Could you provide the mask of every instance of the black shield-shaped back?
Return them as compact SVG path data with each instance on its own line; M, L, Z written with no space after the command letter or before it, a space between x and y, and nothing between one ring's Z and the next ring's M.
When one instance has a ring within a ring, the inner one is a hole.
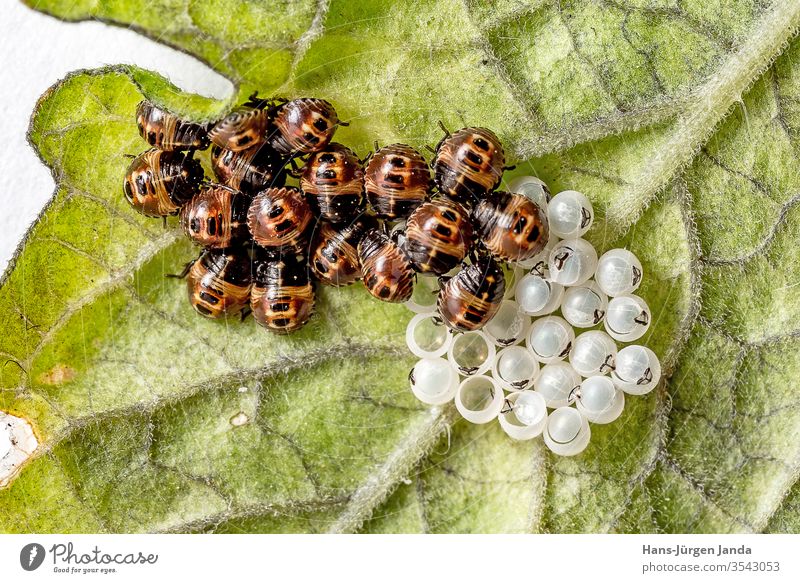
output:
M455 330L464 332L478 330L493 318L499 309L505 293L505 280L503 270L493 258L486 256L479 258L476 262L466 266L444 284L439 293L437 301L438 313L449 327Z
M251 306L254 317L260 325L275 333L288 333L299 329L306 324L313 314L315 301L313 282L309 278L306 256L285 250L281 253L260 253L256 261L254 283L251 294Z
M214 145L211 151L211 160L214 174L221 183L251 195L265 188L284 186L286 178L286 158L281 156L266 144L263 143L244 150L236 151L227 149Z
M309 156L300 179L301 189L309 195L309 199L317 215L326 220L339 223L350 220L363 212L363 173L361 162L352 150L338 143L331 143L324 149Z
M477 203L472 211L472 218L478 235L487 249L497 258L506 261L523 261L533 257L544 249L549 238L549 227L545 211L524 195L495 191Z
M239 191L222 185L209 183L200 188L200 192L187 204L181 209L180 216L181 225L185 233L195 244L211 248L227 248L244 243L249 237L247 214L252 199Z
M410 262L396 242L388 235L380 229L372 229L363 237L358 246L358 253L361 266L363 280L366 288L375 298L389 302L403 302L409 299L412 293L415 274Z
M335 109L332 104L325 100L312 98L300 98L278 105L270 112L273 120L268 142L280 153L287 156L296 156L319 151L325 148L331 141L334 133L339 124L339 119Z
M357 251L359 243L366 233L377 227L377 221L372 215L363 214L349 223L337 225L320 221L311 243L309 263L311 271L318 281L324 284L334 286L341 286L348 285L358 280L361 276L361 268Z
M131 161L123 185L123 192L126 199L133 208L146 216L161 217L177 214L180 208L192 199L197 192L204 177L203 169L199 162L192 157L192 152L166 151L153 148L144 152Z
M209 146L208 130L209 124L186 121L146 100L138 104L136 113L137 125L140 134L145 141L152 146L167 151L182 150L205 149Z
M249 304L252 279L252 262L247 248L231 248L227 249L215 249L204 251L198 260L192 265L187 278L187 290L190 302L197 312L209 318L217 318L237 314Z
M497 187L501 180L505 164L505 157L502 144L495 134L488 129L477 127L469 127L445 136L438 146L433 164L436 184L443 195L453 200L466 204L476 203Z
M378 150L371 158L365 170L365 188L371 207L380 218L392 220L407 217L421 204L427 199L433 184L429 167L422 155L411 147L403 144L393 144Z
M468 211L459 203L443 199L435 199L416 208L407 221L403 250L412 262L416 270L422 272L430 272L441 275L446 273L458 265L466 256L472 244L473 230Z
M255 99L247 102L232 111L213 125L208 134L209 138L212 143L229 150L238 151L249 149L262 143L266 140L269 121L269 117L267 107L269 102Z

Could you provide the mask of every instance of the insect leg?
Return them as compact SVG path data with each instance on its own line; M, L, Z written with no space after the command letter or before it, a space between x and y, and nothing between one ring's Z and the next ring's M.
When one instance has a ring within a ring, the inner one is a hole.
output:
M165 274L165 277L170 278L184 279L188 274L194 264L204 256L206 252L203 252L198 258L191 261L185 264L182 270L179 274Z
M247 317L252 314L252 309L250 306L246 306L241 310L240 317L240 322L244 322Z
M301 170L298 166L295 158L291 158L289 162L291 166L291 170L287 170L287 174L288 174L294 178L299 178L301 174Z

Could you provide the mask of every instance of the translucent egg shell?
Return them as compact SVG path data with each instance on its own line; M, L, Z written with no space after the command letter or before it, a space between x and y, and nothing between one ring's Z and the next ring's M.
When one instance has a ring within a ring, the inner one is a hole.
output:
M593 376L584 380L581 384L576 402L576 407L590 422L600 424L607 424L617 419L623 411L624 405L624 393L616 387L608 376Z
M446 360L439 358L424 358L417 362L409 374L409 380L412 391L417 398L424 403L432 405L441 405L452 400L459 385L459 377L457 372Z
M532 387L534 379L539 371L539 364L529 350L521 346L509 346L498 351L492 369L492 376L496 379L503 389L510 391L517 391Z
M602 290L609 296L613 297L632 293L640 286L643 276L643 270L642 265L636 255L625 249L613 249L600 256L595 274L595 279Z
M612 298L609 302L604 322L605 328L609 335L616 340L623 342L631 342L640 338L648 331L652 318L650 310L646 302L640 297L633 295L623 295Z
M447 359L462 376L482 375L490 369L495 358L496 350L494 342L482 331L455 334L447 352Z
M433 358L443 356L447 351L452 340L452 334L448 328L438 320L434 313L422 313L414 316L409 323L406 330L406 344L413 354L422 358Z
M573 343L569 356L569 362L581 376L586 377L597 375L608 374L614 369L617 352L617 346L613 339L603 331L595 330L585 332L577 336Z
M574 393L579 387L581 380L576 371L567 363L560 362L547 365L542 368L534 381L534 390L543 396L548 407L554 408L568 405L574 399Z
M575 407L560 407L549 414L543 435L546 446L554 453L563 456L570 456L575 455L583 451L589 443L591 434L588 421Z
M570 351L575 337L574 331L567 321L557 316L548 316L537 320L531 325L527 339L527 347L538 361L545 364L557 362L566 358Z
M588 328L599 324L605 317L608 304L608 298L594 281L591 280L581 285L567 288L561 303L561 311L564 318L572 325L579 328Z
M530 273L520 280L516 288L516 300L524 313L533 316L539 316L549 314L558 309L564 295L564 287L559 284L548 281L538 274Z
M548 220L551 232L559 238L571 239L581 237L587 232L593 223L594 215L592 204L585 195L577 191L568 190L558 193L552 198L547 207Z
M498 311L492 319L484 326L483 330L489 338L493 340L496 345L501 347L515 344L521 341L524 337L530 325L530 317L523 312L517 302L512 300L503 300Z
M457 409L464 419L472 423L481 424L490 422L499 415L504 403L504 395L502 390L492 378L484 375L476 375L463 380L457 389L454 400Z
M510 181L507 188L509 192L520 194L525 196L531 200L543 209L546 209L551 196L550 191L546 184L539 178L532 176L519 176Z
M640 395L650 392L659 382L661 375L661 364L653 351L646 347L638 345L630 345L620 350L617 355L615 370L611 372L610 378L618 388L629 394Z
M502 429L510 437L517 440L526 440L534 438L541 434L546 424L548 415L545 401L540 394L527 390L510 394L506 397L504 406L498 418Z
M429 275L418 274L416 282L414 286L411 298L404 303L405 307L415 313L433 313L436 309L436 302L439 289L439 283L437 277Z
M597 253L593 246L587 241L583 239L565 239L556 244L551 250L548 260L548 264L550 280L565 286L574 286L583 284L590 279L596 270L597 262Z

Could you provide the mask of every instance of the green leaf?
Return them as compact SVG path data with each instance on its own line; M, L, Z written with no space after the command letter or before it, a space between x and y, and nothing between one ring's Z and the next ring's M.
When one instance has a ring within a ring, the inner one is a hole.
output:
M402 341L408 312L370 299L360 286L321 292L319 314L306 329L288 338L273 338L250 322L210 322L193 315L181 285L164 278L194 254L171 221L168 228L132 213L119 192L125 157L145 149L134 125L134 106L144 96L197 119L210 119L231 105L183 94L156 74L125 66L75 73L52 88L36 107L29 138L57 180L57 190L11 265L0 287L0 354L0 410L30 421L41 446L0 495L0 532L168 531L241 532L596 532L798 531L799 412L795 405L800 307L798 135L800 131L800 42L790 39L800 23L800 2L617 2L428 1L415 4L365 1L273 2L69 2L47 0L35 7L66 20L94 18L125 26L194 54L234 81L238 98L252 92L325 96L352 125L336 137L366 154L373 140L433 144L439 139L436 123L484 125L496 129L519 166L506 177L534 172L558 190L574 187L592 197L599 219L589 238L602 249L626 244L641 258L647 276L640 292L653 309L654 323L644 340L661 357L667 378L650 396L628 398L622 418L608 426L592 426L592 443L581 456L565 459L550 455L540 442L511 443L495 424L475 427L458 420L451 407L424 409L407 390L406 372L413 362Z

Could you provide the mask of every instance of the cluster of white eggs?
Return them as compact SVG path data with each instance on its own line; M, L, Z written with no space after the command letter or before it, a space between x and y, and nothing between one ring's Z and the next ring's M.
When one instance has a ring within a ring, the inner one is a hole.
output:
M478 425L498 419L501 427L512 439L525 440L542 435L546 446L558 455L576 455L586 448L590 439L590 423L603 424L613 422L623 411L625 394L644 395L654 388L662 375L659 360L648 347L632 344L618 350L616 342L630 343L644 336L652 320L647 302L634 294L642 280L642 266L636 255L625 249L612 249L598 258L595 248L582 237L593 224L593 206L582 193L566 190L550 199L544 182L528 175L511 181L509 190L529 197L546 210L551 234L546 248L539 255L506 269L506 294L497 315L480 331L453 334L437 316L435 303L438 286L437 278L421 276L407 307L416 314L407 325L406 342L411 351L420 358L409 375L412 392L421 402L439 406L452 401L463 418ZM574 329L593 329L577 334Z

